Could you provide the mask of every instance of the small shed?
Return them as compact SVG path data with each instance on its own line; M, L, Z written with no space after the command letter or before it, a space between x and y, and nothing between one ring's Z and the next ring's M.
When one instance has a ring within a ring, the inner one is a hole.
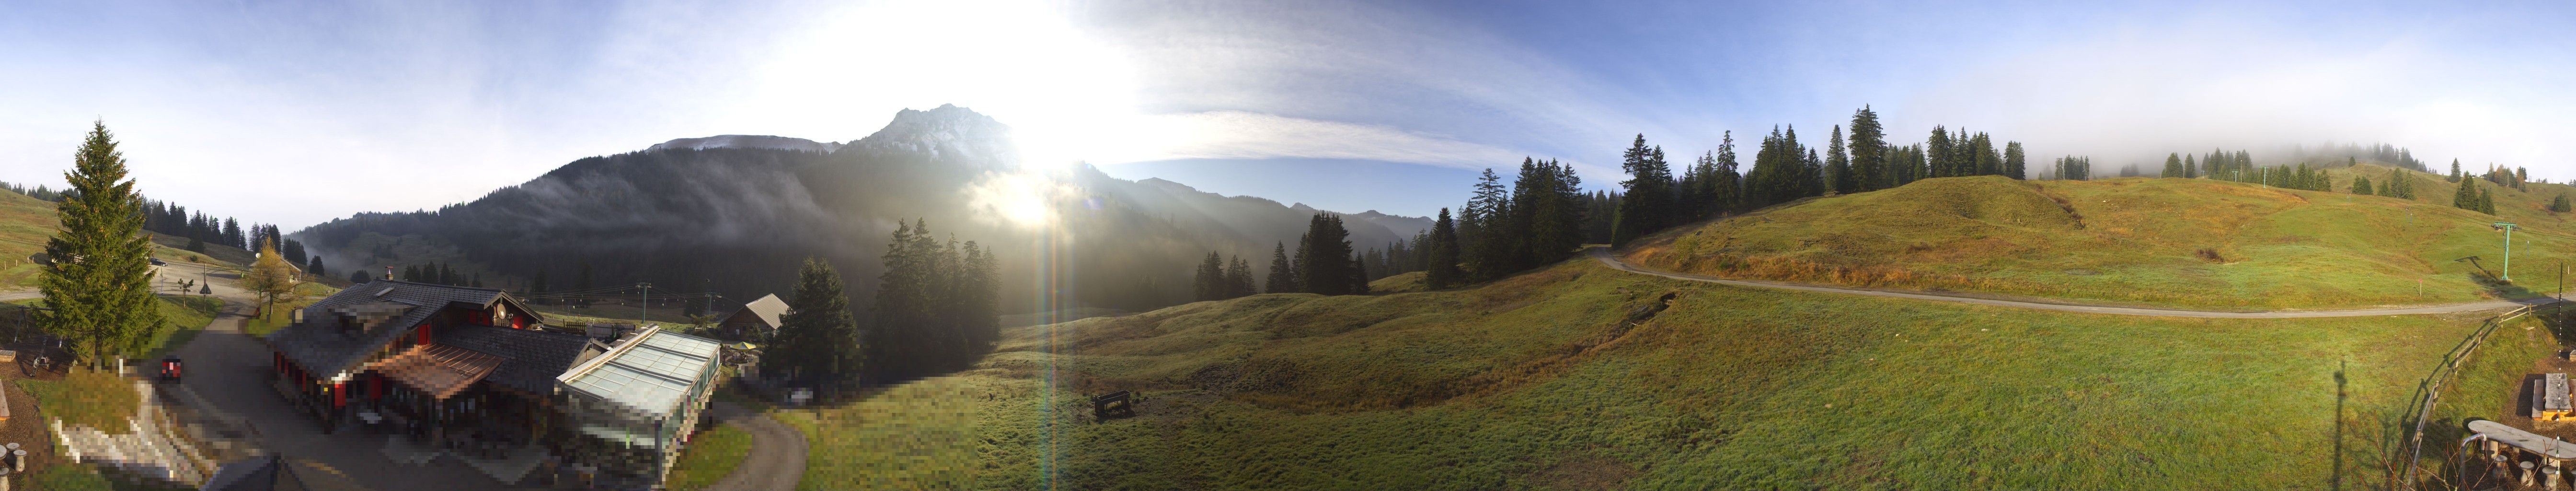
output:
M765 339L775 334L782 323L782 317L790 310L790 306L773 294L769 294L751 302L724 317L718 324L719 330L739 340L748 339Z
M2549 373L2534 382L2532 393L2532 418L2539 421L2561 421L2576 417L2576 407L2571 407L2570 392L2567 373Z

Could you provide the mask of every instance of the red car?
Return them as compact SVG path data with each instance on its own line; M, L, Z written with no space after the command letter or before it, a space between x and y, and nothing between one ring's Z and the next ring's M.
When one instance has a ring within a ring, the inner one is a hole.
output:
M170 357L162 360L160 364L159 376L162 380L176 382L181 380L182 364L180 359L175 357Z

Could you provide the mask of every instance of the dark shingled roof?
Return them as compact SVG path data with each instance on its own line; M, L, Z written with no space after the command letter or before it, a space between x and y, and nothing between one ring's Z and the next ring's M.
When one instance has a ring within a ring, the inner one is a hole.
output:
M355 368L377 349L406 334L451 304L463 304L476 308L507 298L502 290L451 286L389 280L378 280L355 285L303 309L303 321L280 329L267 337L268 344L291 360L315 375L326 376ZM378 302L389 302L415 306L403 315L356 333L347 333L332 309ZM525 310L513 298L513 309Z
M455 325L433 332L434 343L468 349L502 357L508 360L484 380L500 386L535 395L549 395L553 393L555 379L576 363L591 338L581 335L478 325Z

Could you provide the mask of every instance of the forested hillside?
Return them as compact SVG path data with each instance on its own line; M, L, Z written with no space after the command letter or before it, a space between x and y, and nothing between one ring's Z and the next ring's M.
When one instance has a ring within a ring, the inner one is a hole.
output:
M1214 250L1230 257L1267 258L1277 244L1296 242L1313 210L1260 198L1223 196L1156 179L1132 181L1110 177L1087 165L1059 171L1048 179L1015 179L1018 162L1007 126L964 108L945 106L927 111L905 110L882 131L825 153L773 148L678 147L577 160L526 183L433 211L358 214L290 234L332 265L348 264L370 272L441 262L468 278L479 274L489 286L529 290L541 276L553 292L653 281L656 292L718 292L721 306L784 291L804 256L824 257L842 269L855 297L871 293L887 237L901 220L925 219L933 235L982 242L1002 262L1005 309L1029 306L1037 261L1052 258L1072 267L1064 292L1083 305L1141 309L1187 301L1196 260ZM1346 215L1352 241L1361 251L1412 238L1430 224L1427 219L1364 213ZM1016 198L1042 203L1061 236L1010 218L1028 204Z

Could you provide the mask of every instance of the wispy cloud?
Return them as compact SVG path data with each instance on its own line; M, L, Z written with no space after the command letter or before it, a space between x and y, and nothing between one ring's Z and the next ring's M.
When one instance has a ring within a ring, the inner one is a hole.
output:
M1165 128L1173 138L1147 158L1151 160L1185 158L1256 159L1291 157L1369 160L1466 168L1492 167L1519 160L1522 155L1505 149L1403 130L1392 126L1321 121L1242 111L1214 111L1152 117L1154 126Z

